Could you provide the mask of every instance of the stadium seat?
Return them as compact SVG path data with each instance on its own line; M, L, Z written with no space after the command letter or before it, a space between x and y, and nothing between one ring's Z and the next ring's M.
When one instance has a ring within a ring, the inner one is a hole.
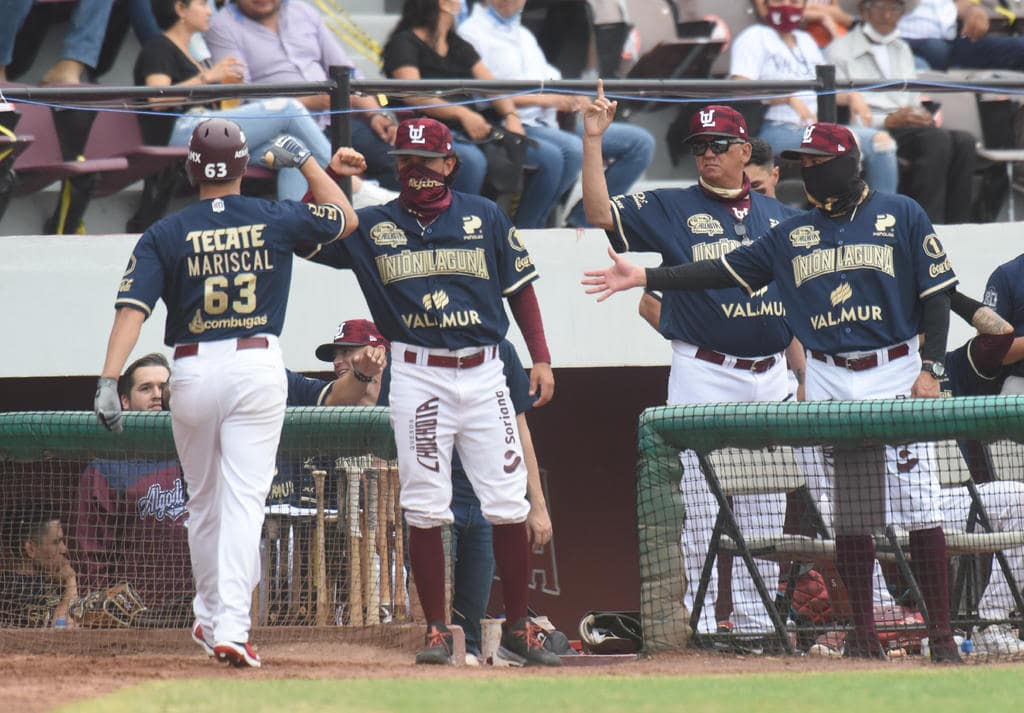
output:
M187 157L187 147L146 145L143 140L137 117L134 113L122 111L99 111L93 123L83 152L87 159L125 158L129 164L127 170L115 173L105 173L100 176L93 195L99 197L110 195L137 181L156 173L168 166Z

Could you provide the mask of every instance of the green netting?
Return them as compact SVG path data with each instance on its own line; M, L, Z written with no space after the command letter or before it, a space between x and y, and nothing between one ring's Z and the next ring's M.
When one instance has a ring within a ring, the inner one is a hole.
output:
M955 441L975 439L988 448L999 444L1004 461L994 466L1017 480L1024 461L1018 443L1024 439L1024 397L973 397L967 398L875 400L851 402L712 404L650 408L640 416L638 438L637 496L641 581L641 601L646 651L676 650L691 644L690 613L682 603L688 587L698 583L688 583L680 541L687 506L680 488L680 451L691 449L701 454L722 454L734 449L768 450L780 446L853 449L871 453L872 447L925 441L949 443L944 449L937 449L936 473L947 480L967 471ZM755 466L742 477L755 478L769 473L768 456L762 455L762 472ZM776 582L765 582L774 593ZM1000 459L989 458L989 466Z
M94 651L131 642L136 649L160 647L160 634L132 637L111 628L89 631L82 627L58 635L52 628L56 603L68 587L61 577L41 570L24 557L25 533L36 523L57 520L62 527L80 598L126 581L137 591L147 609L132 620L129 629L181 629L190 626L193 589L187 539L187 485L177 461L169 413L125 412L123 433L106 432L91 412L24 412L0 414L0 599L0 648L43 651ZM406 575L404 522L398 501L399 486L393 437L387 408L288 408L282 432L274 478L266 504L261 554L261 583L252 599L253 623L260 641L308 641L304 629L333 630L344 641L389 645L408 644L408 625L420 615Z
M0 459L35 460L51 454L66 458L97 457L117 457L127 452L157 458L176 458L171 431L170 415L166 412L127 412L123 414L124 431L120 433L110 433L100 425L92 412L62 411L0 413ZM339 408L289 407L287 413L281 439L281 450L286 451L315 444L319 448L355 454L370 453L386 459L394 458L394 442L386 408Z

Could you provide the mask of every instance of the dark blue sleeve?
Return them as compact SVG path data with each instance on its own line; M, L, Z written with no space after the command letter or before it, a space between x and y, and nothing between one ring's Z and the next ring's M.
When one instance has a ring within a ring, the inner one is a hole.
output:
M321 406L333 386L334 382L307 377L286 369L288 391L287 396L287 406Z
M493 235L498 276L502 297L508 297L518 292L526 285L540 277L517 230L505 214L495 206L487 226L497 234Z
M614 227L605 232L615 252L661 252L666 239L677 239L682 226L674 225L668 199L672 194L665 191L651 191L614 196L611 199L611 204ZM680 200L685 199L680 195L675 197Z
M164 285L164 270L158 250L156 236L152 229L146 231L137 242L121 280L115 302L115 307L133 307L143 312L148 317L162 293Z
M289 226L288 235L293 237L293 251L300 257L308 258L317 253L323 245L337 241L346 227L345 214L339 206L332 204L307 204L296 201L284 200L271 203L271 210L276 210L280 216L280 220L288 220Z
M529 391L530 381L513 345L506 339L499 344L499 355L503 363L506 382L517 414L524 413L532 408L534 400Z
M388 360L385 368L381 375L381 380L379 393L378 397L377 406L385 407L389 406L389 401L391 374L391 354L388 352Z
M994 270L989 278L984 295L984 303L1005 319L1012 321L1013 317L1013 291L1007 276L1005 266L1000 266Z
M736 281L750 296L774 280L774 258L777 251L786 247L778 244L781 234L776 227L763 236L724 255L720 259L727 271Z
M318 250L312 254L308 254L304 256L310 261L338 269L351 269L353 265L353 260L350 252L348 243L349 239L358 239L357 234L345 239L336 240L326 244L320 245Z

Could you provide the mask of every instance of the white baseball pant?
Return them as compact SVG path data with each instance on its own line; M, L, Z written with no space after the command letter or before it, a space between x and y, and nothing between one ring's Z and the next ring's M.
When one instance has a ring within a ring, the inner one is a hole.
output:
M677 340L672 342L673 356L668 388L668 403L672 405L753 401L783 401L789 393L788 372L784 354L775 354L775 365L761 373L733 368L732 356L721 365L695 358L697 347ZM719 507L709 488L694 451L682 451L680 456L683 472L680 486L686 510L686 518L681 536L681 545L688 584L684 599L685 606L691 612ZM733 513L742 532L749 537L777 535L782 533L786 500L784 494L742 495L733 498ZM742 559L735 557L732 571L733 612L730 618L734 631L769 631L774 627ZM718 595L718 568L713 566L700 617L697 633L713 633L717 627L715 605ZM778 578L778 564L756 560L759 571L770 591L774 591Z
M495 525L525 522L529 511L526 493L527 472L516 421L516 415L496 346L476 347L457 350L431 349L396 342L392 344L392 374L390 401L390 417L395 435L401 487L400 502L410 526L427 529L452 522L451 501L451 462L453 446L457 449L486 519ZM429 365L437 359L475 358L482 350L485 356L483 362L466 369Z
M285 412L287 384L278 338L266 334L267 348L238 349L235 339L200 343L196 355L175 359L171 380L172 431L188 490L189 527L188 535L196 592L193 608L198 621L217 643L249 641L251 594L260 581L259 548L266 500L272 481Z

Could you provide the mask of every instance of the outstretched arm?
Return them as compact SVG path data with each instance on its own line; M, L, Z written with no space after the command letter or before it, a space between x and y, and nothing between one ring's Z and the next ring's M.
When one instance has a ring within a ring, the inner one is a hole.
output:
M739 284L718 260L707 260L670 267L642 268L632 263L609 248L608 252L613 261L611 266L603 269L587 271L582 284L589 287L585 290L587 294L599 294L598 301L603 301L615 293L637 287L646 287L656 290L673 290L696 291L726 287L735 287Z
M608 100L604 95L602 81L598 79L596 99L584 109L583 156L582 181L584 210L588 222L592 225L609 231L614 225L604 170L602 148L602 136L613 120L618 102Z

